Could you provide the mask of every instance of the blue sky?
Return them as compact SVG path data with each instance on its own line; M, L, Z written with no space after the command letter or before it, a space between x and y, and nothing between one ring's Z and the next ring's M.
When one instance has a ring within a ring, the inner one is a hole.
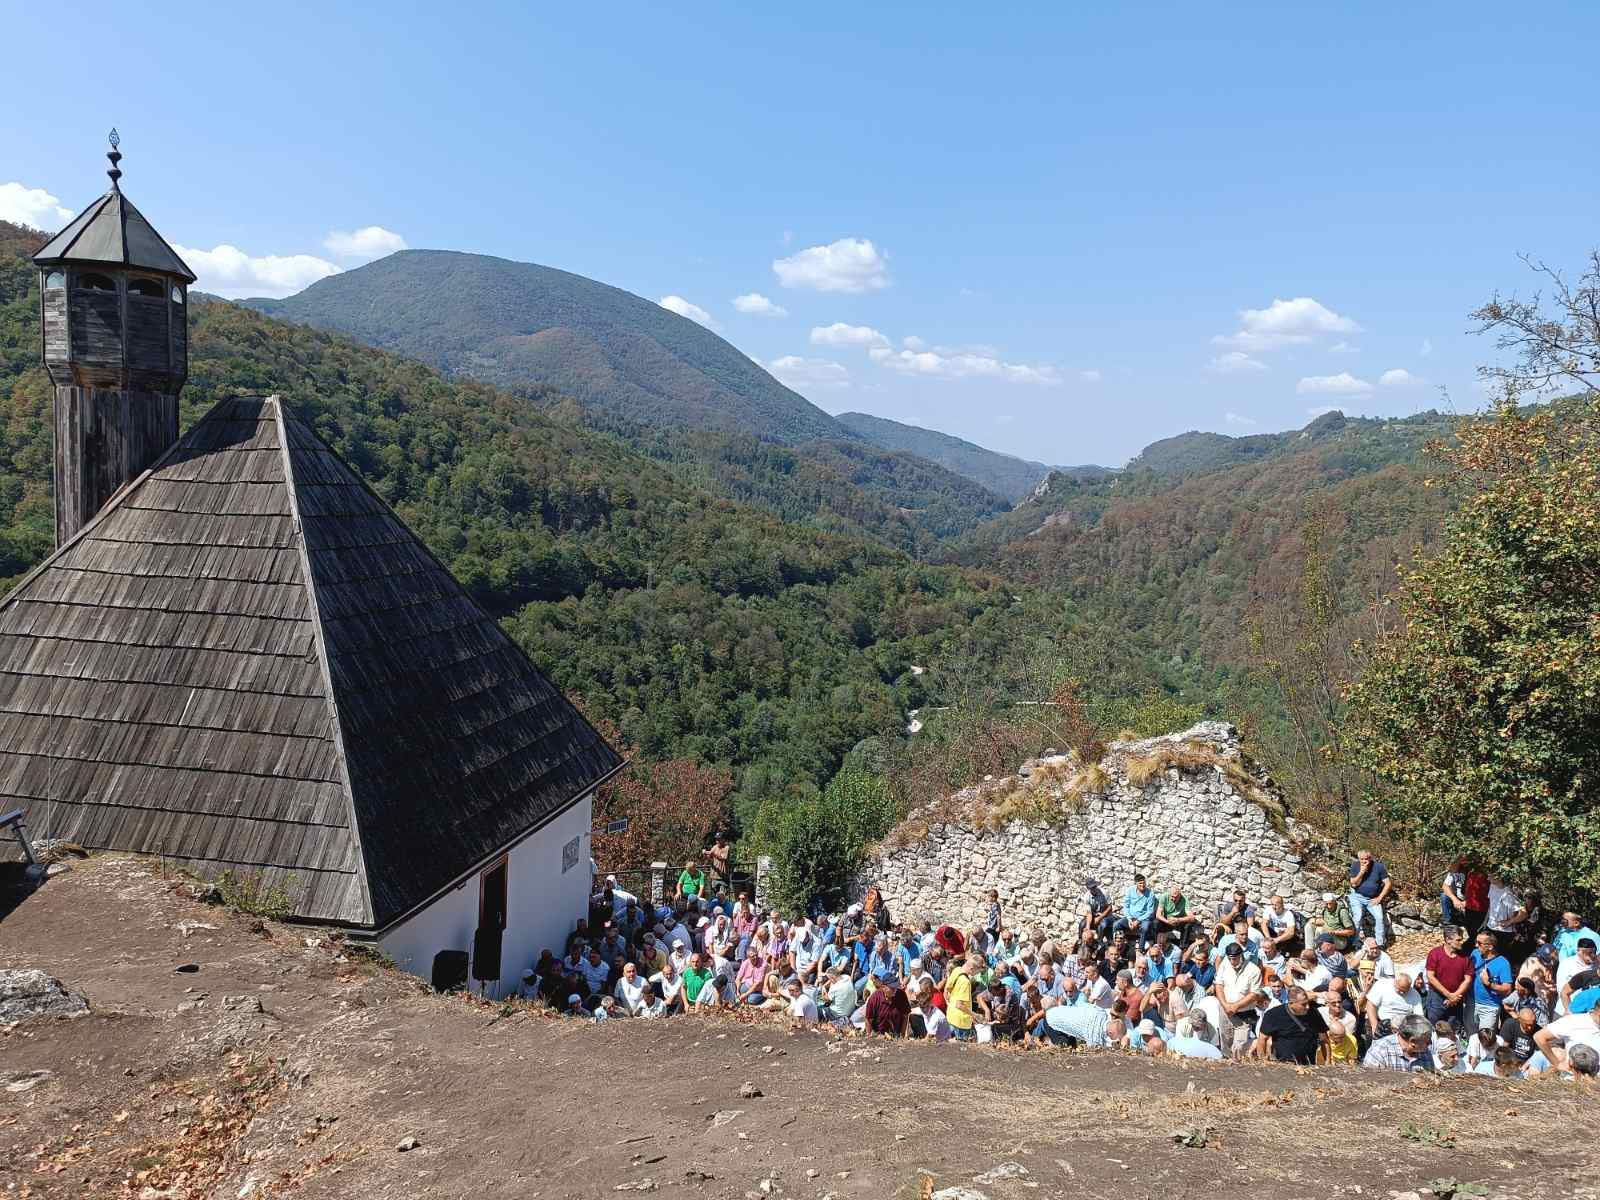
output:
M377 5L139 6L13 7L7 31L40 70L15 84L0 132L0 214L47 224L103 188L103 134L114 123L123 133L127 192L213 286L237 294L280 292L399 244L469 250L560 266L702 314L727 338L829 411L867 410L1052 463L1120 462L1152 439L1193 428L1242 433L1302 426L1316 408L1397 415L1440 404L1440 386L1458 411L1482 405L1472 369L1493 353L1465 316L1494 290L1531 289L1520 251L1567 266L1600 242L1592 50L1600 39L1598 6L1558 2L1521 10L1474 4L1008 6L938 5L673 6ZM104 88L79 86L95 62L78 53L54 65L47 48L60 43L105 47Z

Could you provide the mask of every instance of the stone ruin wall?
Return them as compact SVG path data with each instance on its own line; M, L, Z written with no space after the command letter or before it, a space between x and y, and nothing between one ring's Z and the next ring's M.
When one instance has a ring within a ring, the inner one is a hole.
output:
M1246 888L1253 904L1277 892L1300 913L1315 912L1330 878L1307 859L1320 857L1306 831L1283 813L1281 792L1242 757L1237 729L1223 722L1203 722L1180 734L1113 745L1100 765L1108 780L1103 791L1064 803L1065 814L1051 821L1013 819L993 830L980 816L988 801L1039 782L1060 802L1075 771L1065 755L1025 763L1015 777L985 782L911 815L862 869L856 887L878 884L895 919L947 921L966 927L983 921L990 887L999 890L1007 924L1061 933L1076 928L1084 876L1095 876L1116 903L1139 871L1159 893L1180 883L1194 910L1208 919L1237 883ZM1128 760L1186 746L1231 762L1249 772L1260 800L1243 794L1220 765L1191 770L1166 769L1139 788L1128 781Z

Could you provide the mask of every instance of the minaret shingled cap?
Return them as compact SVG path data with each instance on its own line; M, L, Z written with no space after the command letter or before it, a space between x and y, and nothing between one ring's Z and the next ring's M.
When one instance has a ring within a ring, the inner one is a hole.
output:
M87 263L160 272L180 278L186 284L194 283L197 276L120 190L120 137L114 128L108 137L112 148L109 152L111 188L92 203L35 254L33 261L42 268L63 263Z

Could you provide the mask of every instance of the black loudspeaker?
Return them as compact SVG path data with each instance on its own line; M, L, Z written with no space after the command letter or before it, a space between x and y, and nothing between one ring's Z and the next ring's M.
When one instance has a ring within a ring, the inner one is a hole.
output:
M475 933L472 960L472 973L475 980L482 981L498 981L501 974L502 929L492 926L478 928Z
M468 972L468 953L460 950L447 950L437 953L433 962L431 985L438 991L445 992L457 990L466 987Z

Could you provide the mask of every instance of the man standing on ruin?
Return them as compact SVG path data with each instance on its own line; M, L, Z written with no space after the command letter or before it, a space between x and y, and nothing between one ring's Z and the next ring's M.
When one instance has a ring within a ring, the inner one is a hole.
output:
M1393 882L1384 863L1375 859L1371 851L1363 848L1349 868L1350 882L1349 902L1355 930L1359 934L1364 915L1369 913L1373 919L1374 934L1380 946L1387 941L1387 928L1383 906L1392 891Z

